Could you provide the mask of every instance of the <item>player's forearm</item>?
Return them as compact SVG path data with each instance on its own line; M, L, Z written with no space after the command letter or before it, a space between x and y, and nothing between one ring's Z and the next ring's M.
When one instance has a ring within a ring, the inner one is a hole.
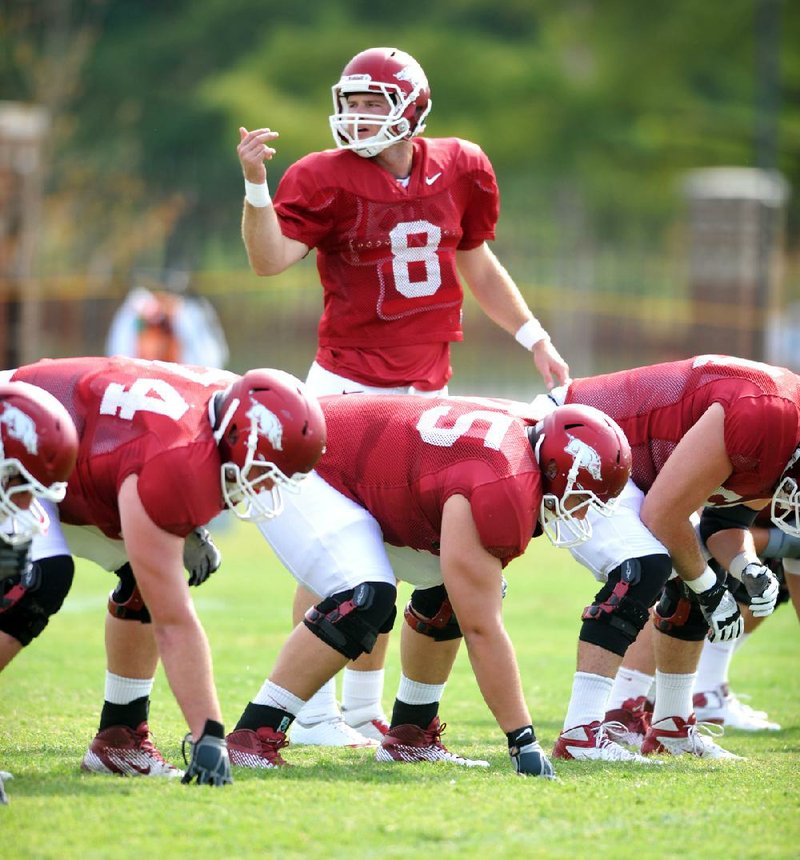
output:
M485 701L503 732L509 732L531 723L531 717L524 700L517 662L512 645L505 631L503 630L490 634L465 632L465 640L471 664L478 684Z
M197 618L177 624L154 624L154 634L158 643L159 653L170 686L195 740L201 736L207 718L222 722L221 711L214 684L210 651L206 636Z
M647 497L640 514L643 523L664 546L669 553L674 568L683 581L691 581L701 576L706 568L706 562L694 529L689 519L682 519L678 516L661 516L657 511L647 507Z

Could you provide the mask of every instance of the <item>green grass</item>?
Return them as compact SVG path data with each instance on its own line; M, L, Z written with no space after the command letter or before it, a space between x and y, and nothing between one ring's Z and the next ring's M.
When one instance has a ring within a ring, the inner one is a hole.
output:
M659 768L557 762L558 783L516 778L509 767L505 739L481 699L465 655L461 654L444 696L441 715L449 724L444 740L454 751L491 760L489 770L430 765L377 765L368 750L329 750L290 747L285 755L297 766L280 771L236 771L236 784L221 791L158 780L112 778L80 773L78 764L95 731L103 694L104 662L102 642L105 599L115 580L90 564L79 564L73 592L44 635L0 676L0 767L16 775L8 784L10 806L0 808L0 856L5 860L28 858L266 858L571 858L793 858L798 856L800 795L800 628L792 609L783 606L733 661L732 684L784 726L778 733L728 732L723 745L748 757L746 762L718 763L676 758ZM260 685L288 631L293 580L275 560L255 529L237 524L217 534L225 556L224 567L194 595L213 648L217 682L228 729ZM594 593L594 580L563 551L555 551L541 538L507 572L510 586L505 605L507 625L517 648L526 694L540 739L548 750L559 731L569 697L580 611ZM185 726L163 676L159 673L149 719L157 744L176 763ZM399 673L395 636L387 668L385 705L390 708Z

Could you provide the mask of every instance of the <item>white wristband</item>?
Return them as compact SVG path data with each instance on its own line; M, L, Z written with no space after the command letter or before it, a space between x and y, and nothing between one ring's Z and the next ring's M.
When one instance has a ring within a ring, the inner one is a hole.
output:
M546 331L536 318L532 318L524 323L518 330L515 335L515 340L527 350L530 351L538 342L549 337Z
M717 581L717 576L710 567L706 566L702 574L697 578L693 580L685 580L685 584L696 593L700 593L708 590L716 585Z
M256 208L265 208L272 203L267 182L259 184L250 182L245 179L245 200L252 206Z
M761 563L757 557L744 551L735 556L731 561L728 568L729 572L738 580L741 581L741 576L745 568L750 564L756 564L761 566Z

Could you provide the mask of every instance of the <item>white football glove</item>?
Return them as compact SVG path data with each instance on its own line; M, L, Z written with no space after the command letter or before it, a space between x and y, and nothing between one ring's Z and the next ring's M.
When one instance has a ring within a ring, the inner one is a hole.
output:
M718 583L705 591L696 594L703 615L709 626L708 638L712 642L732 640L742 635L744 623L736 601L730 591L723 585Z
M774 611L780 591L779 581L769 568L755 562L746 565L741 574L741 582L745 587L750 598L749 608L754 617L766 617Z

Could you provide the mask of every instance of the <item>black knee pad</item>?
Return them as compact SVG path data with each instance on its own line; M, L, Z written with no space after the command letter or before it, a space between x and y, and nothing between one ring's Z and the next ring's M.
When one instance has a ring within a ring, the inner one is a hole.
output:
M71 556L56 556L33 562L29 572L23 577L13 577L5 581L6 610L0 613L0 630L20 642L24 648L45 629L51 616L59 611L71 587L74 573L74 563Z
M670 557L661 554L627 560L609 574L608 581L595 597L593 603L585 609L582 616L583 622L579 636L580 640L593 644L622 657L646 623L649 616L648 609L655 601L671 570Z
M110 594L107 606L109 614L113 617L123 620L137 621L143 624L151 623L150 613L142 598L132 571L131 564L127 563L114 572L120 578L117 586Z
M365 582L353 589L338 593L322 600L318 605L309 609L304 618L304 625L325 643L350 660L356 659L363 653L370 653L380 633L388 633L392 628L396 615L396 586L381 582Z
M701 641L706 637L709 627L697 601L679 578L675 577L665 585L660 599L655 608L654 617L654 624L659 631L673 638L683 641Z
M448 641L460 638L463 635L443 584L432 588L424 589L415 589L405 610L404 616L406 621L412 629L419 633L430 637L436 641Z

